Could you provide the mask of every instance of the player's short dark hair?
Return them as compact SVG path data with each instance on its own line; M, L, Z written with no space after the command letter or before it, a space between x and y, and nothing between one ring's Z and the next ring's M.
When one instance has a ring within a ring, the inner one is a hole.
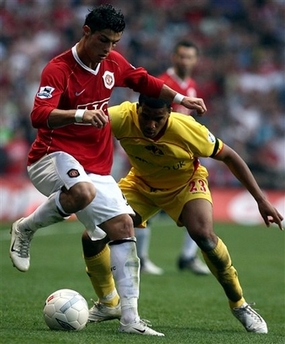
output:
M144 104L152 108L158 109L159 108L163 108L165 105L170 111L171 107L171 102L164 99L157 98L153 98L143 94L140 94L139 97L138 102L141 107Z
M197 45L191 41L186 39L183 39L179 41L174 45L173 51L174 53L178 53L177 52L180 47L193 48L196 50L198 56L199 52L199 50Z
M109 4L105 4L94 8L90 10L88 15L86 16L84 25L86 25L90 28L92 33L106 29L109 29L117 33L123 32L125 28L125 21L124 16L121 11L115 8Z

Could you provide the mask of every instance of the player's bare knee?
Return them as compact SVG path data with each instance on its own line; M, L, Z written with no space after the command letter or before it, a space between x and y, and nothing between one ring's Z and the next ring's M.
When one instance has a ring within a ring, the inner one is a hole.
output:
M131 237L134 236L134 231L133 222L130 216L127 215L126 217L125 215L119 223L119 228L118 232L120 233L120 237L123 238Z
M205 252L211 251L216 247L217 243L213 240L209 238L207 238L200 240L200 241L198 246Z
M201 250L205 251L205 252L213 250L216 247L217 243L217 237L214 235L206 235L204 236L200 236L196 242L198 246L199 246Z
M103 224L100 225L107 234L109 236L110 240L119 240L131 237L134 237L134 230L132 218L127 214L122 214L111 219Z
M84 208L91 203L96 195L96 191L94 185L86 182L87 183L79 183L73 186L70 190L72 198L73 198L74 206L80 210Z
M194 232L193 230L190 234L193 240L194 240L201 250L205 251L209 251L214 249L216 247L217 243L217 238L215 234L211 231L204 231L201 229Z

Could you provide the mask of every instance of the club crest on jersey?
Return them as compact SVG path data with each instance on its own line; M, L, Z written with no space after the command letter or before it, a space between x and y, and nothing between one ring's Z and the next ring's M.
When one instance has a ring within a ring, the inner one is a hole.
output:
M70 169L67 173L70 178L75 178L79 176L80 174L78 170L74 169Z
M37 97L41 99L45 99L50 98L52 97L52 93L56 89L50 86L42 86L44 87L40 87L40 89L38 93L37 92Z
M109 71L105 71L104 75L102 76L104 84L107 89L112 89L114 87L115 81L114 77L114 73L113 73Z

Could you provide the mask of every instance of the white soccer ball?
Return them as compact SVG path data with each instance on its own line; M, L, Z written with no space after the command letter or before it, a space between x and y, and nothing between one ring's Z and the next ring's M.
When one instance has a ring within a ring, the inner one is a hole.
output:
M46 299L43 311L44 319L48 327L52 330L56 330L77 331L81 330L85 327L88 320L89 311L87 302L83 296L76 291L69 289L62 289L54 292Z

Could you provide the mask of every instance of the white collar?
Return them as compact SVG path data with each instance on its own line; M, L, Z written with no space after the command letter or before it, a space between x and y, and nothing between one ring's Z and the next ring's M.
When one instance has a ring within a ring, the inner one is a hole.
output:
M72 53L74 58L79 65L86 70L91 73L95 75L97 75L100 67L100 63L99 62L95 70L92 69L85 65L80 59L77 52L76 47L78 43L76 43L72 48Z

